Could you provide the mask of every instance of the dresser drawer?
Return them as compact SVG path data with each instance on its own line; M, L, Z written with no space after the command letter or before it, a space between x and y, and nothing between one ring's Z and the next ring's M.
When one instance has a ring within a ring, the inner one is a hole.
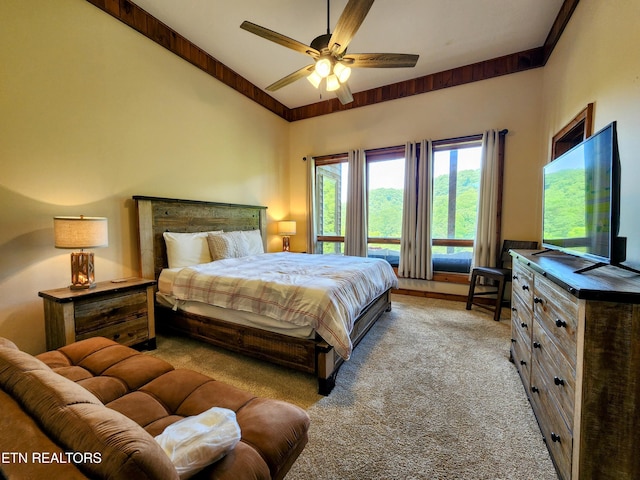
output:
M515 365L521 377L523 383L529 395L531 360L530 342L522 336L521 331L517 329L512 329L512 339L511 354Z
M559 411L556 403L546 387L532 384L530 399L545 442L548 448L561 480L571 480L572 455L573 441L572 433L564 421L562 416ZM537 360L533 359L532 370L532 379L537 376L538 372L539 364Z
M524 304L531 308L533 304L533 291L534 279L533 272L527 269L516 261L513 265L512 276L512 288L513 296L519 296L522 300Z
M530 345L532 325L533 321L533 314L524 304L520 296L512 296L512 311L511 315L512 321L512 329L517 329L523 337L523 338L527 340L527 344Z
M85 334L91 334L88 336L97 336L95 332L112 325L139 320L146 322L148 311L147 296L146 289L105 295L97 299L77 301L75 307L75 315L76 335L80 337Z
M546 330L561 351L573 365L576 361L577 347L576 335L577 331L577 320L579 316L579 307L578 300L558 286L541 277L536 280L534 292L534 309L537 319Z
M559 351L544 329L536 323L534 327L532 341L532 365L536 364L536 370L532 377L532 383L549 393L555 400L567 426L573 431L573 423L575 400L575 391L576 385L574 368Z

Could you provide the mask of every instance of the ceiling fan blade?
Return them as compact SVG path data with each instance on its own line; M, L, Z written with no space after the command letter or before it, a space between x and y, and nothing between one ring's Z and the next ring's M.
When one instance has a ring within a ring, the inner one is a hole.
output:
M342 59L343 63L353 68L391 68L414 67L418 61L419 55L411 54L381 53L366 53L364 54L349 54Z
M265 89L268 91L275 91L298 80L307 76L312 72L316 65L308 65L286 76L270 85Z
M240 28L283 46L292 49L301 53L309 55L315 58L321 55L319 51L298 41L271 30L253 23L245 21L240 26Z
M329 49L337 55L343 53L366 17L374 1L375 0L349 0L337 23L329 43Z
M349 87L347 83L341 84L339 88L335 92L337 97L342 105L347 104L353 102L353 97Z

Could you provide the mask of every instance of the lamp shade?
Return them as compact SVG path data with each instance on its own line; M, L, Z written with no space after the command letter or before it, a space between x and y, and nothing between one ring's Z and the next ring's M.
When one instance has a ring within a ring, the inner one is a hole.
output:
M337 90L340 86L340 84L338 78L335 74L332 74L327 77L326 82L326 87L327 91L333 91Z
M108 222L106 217L91 217L81 216L77 217L59 216L54 218L54 228L55 248L73 249L95 248L108 246Z
M315 67L315 71L319 76L323 78L327 77L330 73L332 68L332 62L326 57L320 57L316 62Z
M279 221L278 224L278 234L283 235L295 235L296 233L296 222L294 221Z

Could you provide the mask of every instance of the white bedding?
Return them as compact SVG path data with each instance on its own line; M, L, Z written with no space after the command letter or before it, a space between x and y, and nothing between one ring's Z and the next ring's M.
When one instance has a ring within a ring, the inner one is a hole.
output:
M248 312L232 310L203 303L202 302L178 300L172 296L161 292L156 292L156 299L159 304L174 310L179 310L197 315L221 320L240 325L252 327L297 338L306 339L310 339L315 338L315 332L311 326L300 326Z
M365 307L386 290L397 286L397 278L390 265L385 260L369 258L326 255L311 255L282 252L227 259L181 269L159 276L159 291L180 301L201 302L220 307L247 312L303 327L311 327L345 359L349 358L352 348L349 336L356 318Z

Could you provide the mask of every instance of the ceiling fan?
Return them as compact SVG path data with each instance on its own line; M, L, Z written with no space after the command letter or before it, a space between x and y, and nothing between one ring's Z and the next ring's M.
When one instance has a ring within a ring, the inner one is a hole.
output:
M266 91L275 91L300 79L306 77L317 89L325 81L327 91L334 91L342 104L353 102L353 97L347 82L352 68L387 68L414 67L420 56L412 54L378 53L347 53L347 47L369 12L374 0L349 0L336 25L333 34L329 28L329 0L327 0L327 33L316 37L309 46L298 41L266 28L247 21L243 22L240 27L245 30L278 44L312 57L316 63L304 67L286 76L267 87Z

